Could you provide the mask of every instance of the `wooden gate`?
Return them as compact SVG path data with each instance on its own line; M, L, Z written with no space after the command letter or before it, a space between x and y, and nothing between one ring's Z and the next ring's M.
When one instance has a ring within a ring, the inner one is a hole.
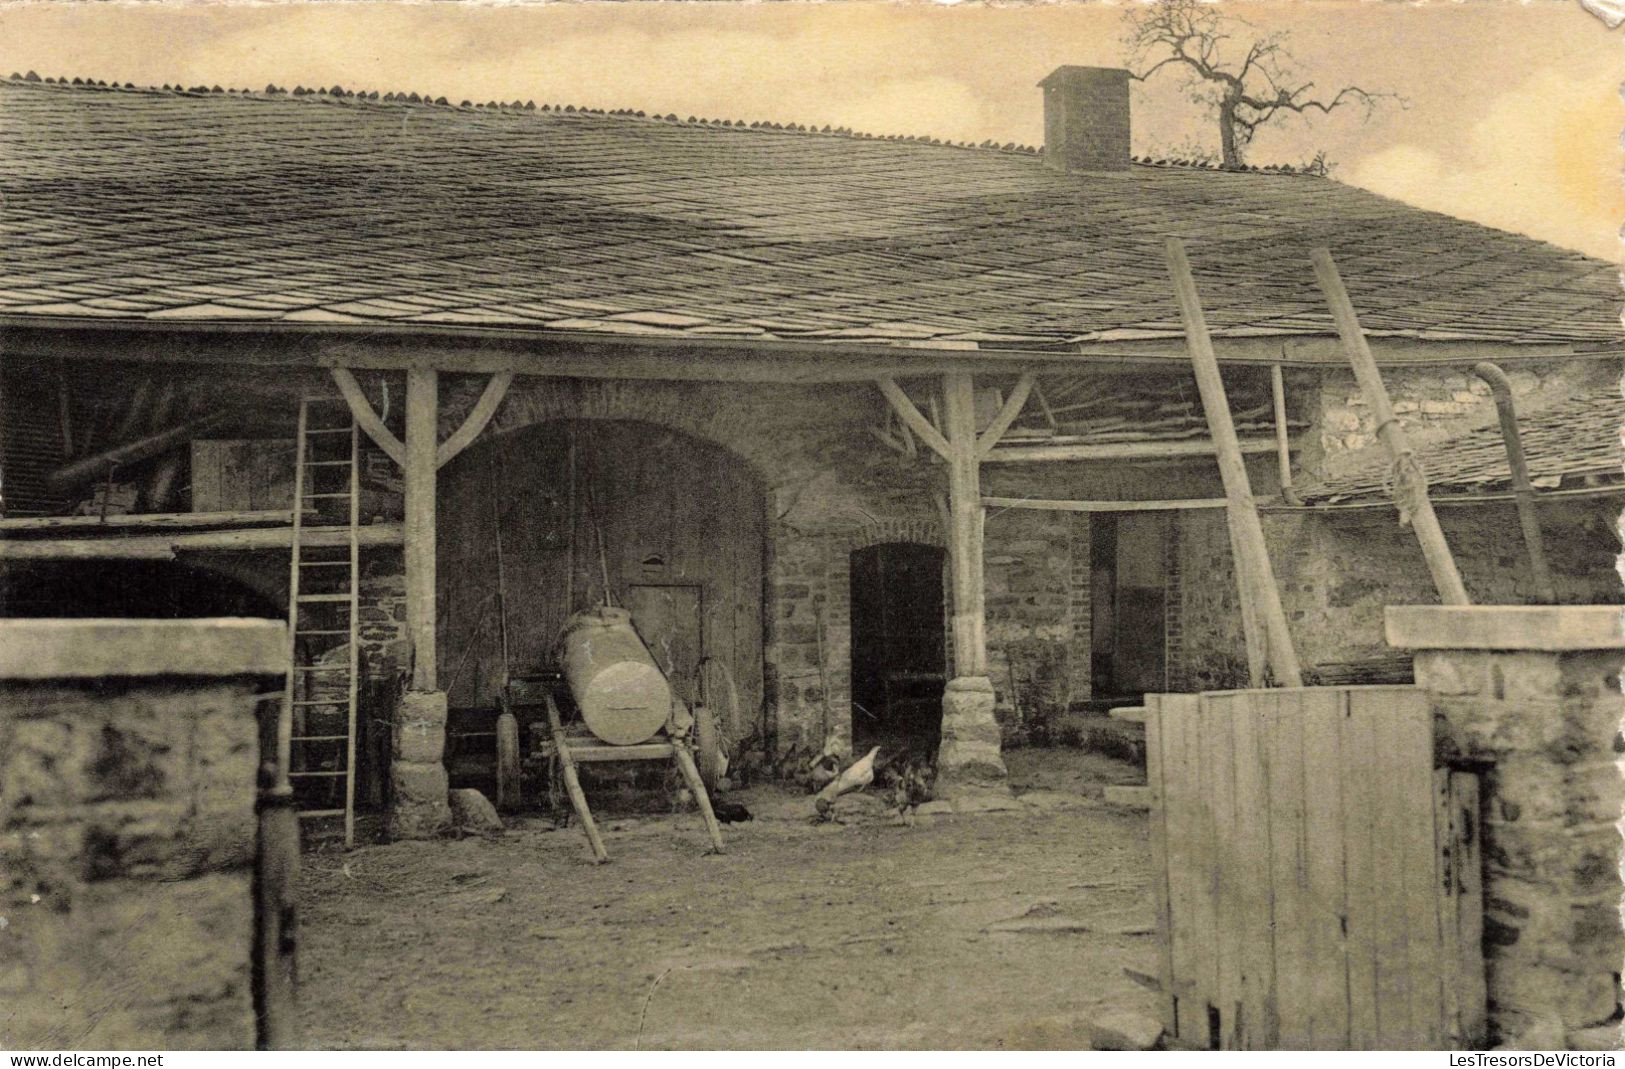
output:
M1227 1049L1445 1049L1481 1044L1485 1018L1477 775L1434 767L1431 715L1422 692L1408 686L1287 689L1146 697L1146 718L1152 835L1166 1026L1181 1046Z

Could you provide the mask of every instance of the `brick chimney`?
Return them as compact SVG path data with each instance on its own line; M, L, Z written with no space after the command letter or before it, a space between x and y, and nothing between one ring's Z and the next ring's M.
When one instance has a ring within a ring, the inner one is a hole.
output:
M1130 164L1130 135L1129 72L1124 69L1071 66L1061 66L1039 83L1044 92L1045 134L1045 164L1053 169L1069 172L1124 171Z

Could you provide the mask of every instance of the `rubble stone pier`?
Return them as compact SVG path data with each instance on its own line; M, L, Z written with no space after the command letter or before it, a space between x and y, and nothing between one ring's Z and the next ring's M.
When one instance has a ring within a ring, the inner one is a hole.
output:
M257 1041L252 972L257 769L260 755L258 695L280 692L289 654L283 624L256 620L15 620L0 621L0 1048L12 1050L254 1049Z
M1439 763L1481 767L1487 988L1491 1023L1502 1043L1532 1049L1618 1047L1619 974L1625 961L1625 937L1621 934L1620 830L1625 791L1620 772L1622 699L1619 673L1625 661L1625 629L1620 606L1465 607L1388 607L1385 626L1390 645L1415 651L1415 681L1431 698Z

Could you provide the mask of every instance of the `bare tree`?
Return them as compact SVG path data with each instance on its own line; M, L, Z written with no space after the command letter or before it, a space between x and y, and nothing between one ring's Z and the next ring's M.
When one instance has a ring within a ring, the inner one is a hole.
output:
M1313 96L1314 81L1301 81L1280 34L1257 34L1252 25L1237 17L1220 15L1215 5L1198 0L1159 0L1129 14L1126 38L1135 79L1144 81L1165 67L1182 68L1191 80L1192 98L1217 108L1223 168L1242 167L1244 151L1259 128L1286 113L1328 113L1343 106L1364 107L1367 116L1380 100L1399 98L1352 85L1342 87L1329 98ZM1251 39L1244 46L1237 37Z

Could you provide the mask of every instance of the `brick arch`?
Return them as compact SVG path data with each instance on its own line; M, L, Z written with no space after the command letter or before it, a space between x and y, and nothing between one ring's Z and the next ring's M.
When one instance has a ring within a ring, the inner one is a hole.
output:
M946 550L947 546L939 521L933 518L906 518L885 520L863 525L839 537L838 549L847 554L882 544L895 543L909 543L926 545Z
M641 422L673 430L726 449L769 487L785 481L793 473L779 461L771 428L752 422L749 405L739 405L736 391L731 397L725 384L702 383L684 384L637 380L523 379L516 382L493 419L488 434L504 435L538 424L562 420L604 420ZM441 437L460 424L477 399L481 383L463 384L441 404Z

